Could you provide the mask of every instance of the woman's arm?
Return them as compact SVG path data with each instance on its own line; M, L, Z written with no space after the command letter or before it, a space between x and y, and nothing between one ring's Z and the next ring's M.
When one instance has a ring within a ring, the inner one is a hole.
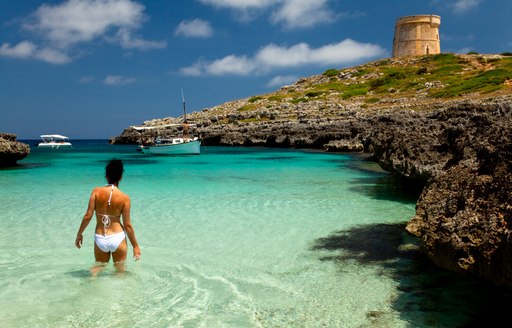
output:
M127 195L127 199L123 207L122 215L123 223L125 230L129 240L133 247L133 254L135 261L139 260L141 256L141 252L135 236L135 233L133 227L131 223L130 213L130 209L131 205L129 197Z
M83 231L85 230L89 223L93 215L95 206L95 190L92 191L88 204L88 207L86 213L85 213L80 226L78 230L77 235L75 241L75 246L80 249L82 245L83 237Z

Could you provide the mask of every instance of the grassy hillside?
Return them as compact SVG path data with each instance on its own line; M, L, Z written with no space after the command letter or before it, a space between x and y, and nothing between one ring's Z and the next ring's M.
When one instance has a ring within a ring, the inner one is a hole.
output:
M408 59L387 59L341 70L329 69L321 75L300 81L294 85L269 95L250 98L249 103L260 100L277 101L285 100L292 103L305 102L315 99L322 100L348 100L356 98L370 104L399 97L428 98L451 98L469 95L488 95L502 91L510 91L512 84L512 57L496 55L466 55L441 54Z
M270 120L293 120L303 117L333 117L348 109L368 109L399 108L425 109L436 103L469 98L486 98L512 93L512 54L494 55L458 55L447 53L443 54L406 58L389 58L353 67L341 69L330 69L319 75L303 78L291 85L285 86L274 92L233 101L190 114L190 119L200 121L216 115L218 119L212 124L221 124L235 121L248 123ZM162 120L152 120L149 124L162 124Z

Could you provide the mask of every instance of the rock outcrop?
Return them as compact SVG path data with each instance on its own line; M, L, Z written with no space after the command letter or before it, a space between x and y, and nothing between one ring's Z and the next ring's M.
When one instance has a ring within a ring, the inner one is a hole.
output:
M436 118L445 123L444 132L439 140L440 157L444 163L442 170L436 170L422 194L417 204L416 215L407 225L407 230L422 239L425 250L434 263L452 271L472 274L503 287L512 288L512 282L512 103L467 108L457 108L438 114Z
M9 133L0 133L0 167L12 166L16 165L17 161L24 159L30 152L30 147L26 144L16 141L16 135Z

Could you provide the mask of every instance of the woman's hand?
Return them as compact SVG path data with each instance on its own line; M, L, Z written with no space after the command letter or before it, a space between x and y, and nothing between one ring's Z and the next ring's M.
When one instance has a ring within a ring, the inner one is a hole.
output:
M83 235L81 234L77 234L77 236L75 242L75 246L79 249L81 248L83 240Z
M140 260L141 256L141 252L139 246L135 246L134 248L133 246L133 256L135 261L136 261Z

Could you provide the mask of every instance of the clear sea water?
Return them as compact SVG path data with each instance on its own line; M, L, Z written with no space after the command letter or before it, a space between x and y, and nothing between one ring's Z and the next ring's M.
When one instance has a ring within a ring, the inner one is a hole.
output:
M200 156L150 156L137 154L134 147L109 145L105 140L74 141L74 148L68 151L44 152L32 147L32 153L16 167L0 170L0 327L462 327L477 326L511 307L510 297L472 279L456 276L434 267L417 251L415 240L405 233L404 224L413 216L419 189L408 187L361 156L283 149L204 147ZM119 187L132 198L132 220L142 251L142 261L127 260L125 274L118 274L111 264L95 278L89 272L93 264L93 222L84 232L84 248L77 250L73 243L92 188L104 184L104 165L113 157L125 161L125 175Z

